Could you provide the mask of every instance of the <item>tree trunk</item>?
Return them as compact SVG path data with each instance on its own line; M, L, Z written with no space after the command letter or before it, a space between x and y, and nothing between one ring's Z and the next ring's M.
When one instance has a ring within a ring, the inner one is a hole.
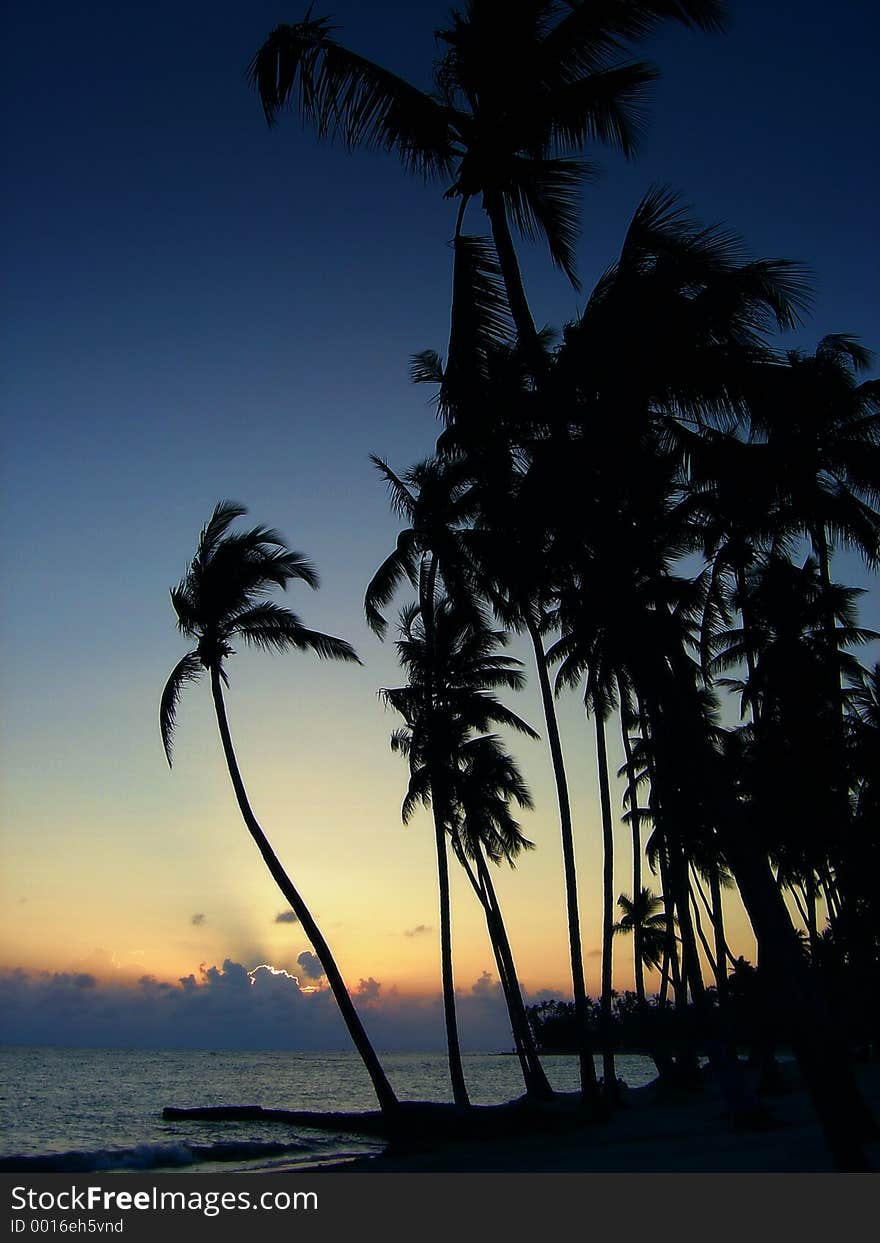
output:
M603 1081L604 1096L609 1105L615 1103L618 1098L612 1027L613 943L613 919L614 909L613 876L614 845L613 838L613 824L605 731L600 704L594 702L594 707L603 845L603 900L601 993L600 1014L602 1031Z
M534 619L528 618L528 631L533 645L548 741L553 766L559 810L566 895L570 953L582 1101L586 1108L594 1110L598 1103L598 1088L587 1028L587 1003L580 932L578 895L570 803L561 745L552 692L540 633Z
M470 883L486 917L487 929L510 1021L511 1031L527 1094L530 1094L530 1077L531 1071L526 1049L518 1022L515 1017L509 975L498 944L488 897L463 853L456 850L456 856L463 867Z
M432 779L432 798L436 848L437 852L443 1005L447 1039L448 1058L454 1103L465 1108L470 1104L464 1077L457 1026L454 986L451 931L450 890L446 846L446 832L442 808L446 804Z
M633 758L633 751L624 714L625 699L623 682L618 679L618 685L621 708L621 732L626 764L632 837L633 901L638 902L641 892L641 826L635 765ZM644 977L644 965L642 949L642 931L638 923L633 929L634 951L634 979L639 1008L644 1011L646 1004Z
M211 688L223 749L237 802L246 825L270 873L297 917L323 968L335 999L353 1042L369 1074L381 1109L386 1118L393 1119L399 1114L399 1104L356 1011L342 977L327 944L307 906L285 871L259 824L250 806L235 754L229 730L218 667L210 669Z
M487 900L486 910L490 936L501 966L507 979L508 1005L514 1031L518 1031L525 1058L524 1077L528 1094L541 1099L551 1099L554 1093L541 1064L534 1041L523 1001L510 944L489 869L481 851L477 861L481 880L485 889Z
M711 915L714 933L716 956L716 983L719 1005L723 1009L727 1006L728 998L727 973L727 963L730 953L727 947L724 929L722 890L719 871L716 866L710 873Z

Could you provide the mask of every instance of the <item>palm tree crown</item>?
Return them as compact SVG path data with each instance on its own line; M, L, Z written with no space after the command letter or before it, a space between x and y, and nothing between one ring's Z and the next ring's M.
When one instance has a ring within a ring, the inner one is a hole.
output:
M644 88L658 76L652 65L627 58L626 48L669 20L710 31L722 28L725 10L720 0L603 0L602 4L563 0L467 0L462 9L452 9L447 27L434 34L443 51L434 66L434 92L426 92L338 43L330 19L312 16L312 5L300 23L277 26L252 59L248 72L271 125L286 106L296 105L304 122L313 124L321 138L341 137L349 148L383 149L397 154L406 168L430 180L450 181L445 196L461 199L458 233L467 201L480 195L490 224L519 335L533 343L535 334L510 233L510 224L527 237L544 236L554 263L577 285L574 263L580 184L594 169L576 156L589 141L604 142L632 155L641 130Z
M237 636L250 646L281 652L292 648L316 653L320 657L360 662L348 642L306 628L295 613L265 598L276 586L286 590L288 583L297 578L315 590L319 582L316 569L302 553L288 549L280 533L261 525L244 532L230 533L230 525L248 510L234 501L219 501L200 535L196 552L185 576L170 592L179 630L185 637L197 640L196 646L179 661L164 687L160 707L160 727L165 754L171 766L176 710L184 684L198 680L203 671L217 670L226 683L223 661L234 652L231 641Z

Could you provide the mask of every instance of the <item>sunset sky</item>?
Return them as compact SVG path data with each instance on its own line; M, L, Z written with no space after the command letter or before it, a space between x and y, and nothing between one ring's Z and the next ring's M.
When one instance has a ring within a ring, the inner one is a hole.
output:
M309 625L352 641L363 668L241 651L230 663L229 719L256 814L322 926L346 976L391 1043L389 1014L412 996L410 1042L431 1041L424 1015L439 987L434 845L426 816L399 823L407 767L387 746L395 721L375 693L400 681L391 641L381 644L363 623L363 588L396 539L397 525L367 454L376 452L401 469L430 452L438 428L426 392L408 383L409 355L447 341L453 204L401 171L394 158L324 146L292 116L270 133L243 74L249 58L277 22L299 20L304 6L275 0L48 4L10 10L3 59L8 173L3 234L7 305L2 482L2 856L0 958L12 1011L0 1038L101 1043L100 1006L80 1025L53 998L77 989L108 1001L103 1032L129 1033L144 975L183 991L182 977L207 990L265 963L309 983L306 940L295 925L276 921L284 906L239 818L223 761L206 684L190 689L181 706L173 772L163 757L157 722L160 689L186 647L176 632L167 590L185 572L199 529L220 497L234 497L318 563L322 589L294 588L288 602ZM635 206L651 184L669 183L707 223L723 220L743 234L753 255L797 258L815 273L815 314L789 343L810 349L824 332L851 332L877 347L875 5L869 0L799 4L798 19L758 0L732 0L731 31L718 37L671 29L645 49L662 67L641 157L632 164L603 151L604 179L586 191L579 265L585 292L614 257ZM538 848L498 882L523 984L532 997L569 990L560 850L549 761L542 745L515 743L537 805L522 825ZM327 5L348 44L427 87L444 4L341 0ZM588 988L598 991L600 837L591 731L575 695L561 705L575 805ZM457 876L453 898L456 980L475 1008L495 970L477 903ZM584 305L539 247L523 247L524 275L537 321L560 326ZM861 565L845 554L834 565L839 579L869 587L862 623L880 629L880 596ZM733 949L754 960L754 939L731 901ZM629 830L620 828L616 888L630 890ZM542 731L538 700L531 686L512 706ZM616 945L617 986L631 987L630 945ZM286 978L262 973L260 988L282 987Z

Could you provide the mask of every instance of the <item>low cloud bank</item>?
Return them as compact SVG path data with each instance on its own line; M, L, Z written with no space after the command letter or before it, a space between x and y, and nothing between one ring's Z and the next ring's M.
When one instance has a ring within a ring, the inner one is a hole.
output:
M14 971L0 973L0 1043L95 1047L346 1050L352 1046L329 989L309 983L316 978L303 971L301 978L263 963L250 967L227 958L221 966L202 964L198 971L171 983L146 975L134 984L104 983L87 974ZM358 1009L376 1047L391 1050L442 1050L445 1044L441 996L407 996L371 977L351 987ZM461 1045L466 1050L510 1049L512 1041L500 986L487 971L469 987L462 987L457 995ZM546 989L526 999L533 1002L560 994Z

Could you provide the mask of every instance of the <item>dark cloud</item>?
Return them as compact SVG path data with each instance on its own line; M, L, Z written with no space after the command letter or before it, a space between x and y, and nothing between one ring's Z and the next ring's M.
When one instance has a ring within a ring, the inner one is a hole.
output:
M329 988L304 989L306 974L300 955L299 977L263 962L250 967L228 958L220 966L205 964L172 984L144 974L134 983L106 983L86 973L29 972L21 969L0 973L0 1043L89 1047L270 1049L286 1048L307 1051L349 1050L352 1045ZM401 993L370 976L360 981L354 993L368 1032L379 1049L442 1051L446 1043L440 993L415 996ZM485 971L475 982L462 984L456 996L462 1047L466 1050L511 1048L512 1041L506 1009L495 978ZM526 998L529 1002L560 995L549 988ZM314 954L309 954L310 965L318 965Z
M428 933L432 930L430 925L420 924L409 930L405 930L404 935L409 938L420 936Z
M206 915L203 913L197 913L192 915L190 923L196 927L204 925L206 922Z
M479 978L472 985L471 992L475 997L485 999L494 999L500 992L500 983L493 981L493 977L491 973L487 971L483 971Z
M585 957L590 958L596 958L601 957L602 952L600 948L595 948L587 951Z
M368 1005L377 1002L379 999L382 986L380 982L375 980L372 976L366 979L361 978L355 991L357 998Z
M297 956L297 962L301 968L304 975L309 979L318 980L324 975L324 969L316 955L310 951L304 951Z
M277 914L274 919L274 922L278 924L294 924L299 922L298 917L293 910L286 910Z

